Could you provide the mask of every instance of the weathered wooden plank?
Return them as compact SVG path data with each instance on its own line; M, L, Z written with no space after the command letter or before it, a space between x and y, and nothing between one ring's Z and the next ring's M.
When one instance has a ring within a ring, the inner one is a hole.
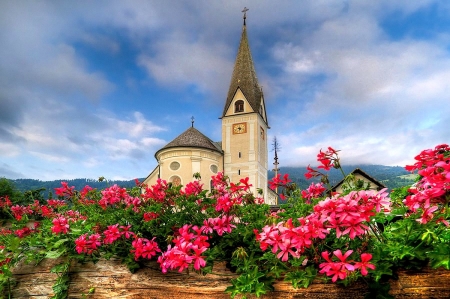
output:
M75 264L71 266L70 276L69 297L74 299L83 298L119 298L128 299L141 298L145 299L156 298L180 299L207 298L228 299L229 295L224 292L230 281L236 275L226 268L224 263L218 263L214 268L214 273L203 276L194 272L162 274L156 262L150 262L143 268L133 274L117 260L102 260L97 263ZM450 271L444 270L433 270L427 268L421 271L399 271L399 280L391 280L391 294L396 298L449 298L450 290ZM12 292L13 298L45 298L52 294L52 286L57 278L56 274L49 273L50 269L62 261L56 260L45 260L37 266L30 264L22 264L14 269L14 278L17 283ZM289 283L277 282L274 286L275 290L261 298L268 299L288 299L307 298L328 299L363 298L367 291L367 286L361 282L348 287L327 283L322 280L317 280L307 289L293 289ZM89 295L90 288L96 289L94 293Z

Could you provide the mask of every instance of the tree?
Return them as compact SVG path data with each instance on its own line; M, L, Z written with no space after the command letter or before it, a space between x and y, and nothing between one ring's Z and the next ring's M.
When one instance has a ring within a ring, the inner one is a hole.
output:
M13 204L18 204L22 203L23 199L24 199L22 193L16 189L13 183L9 180L5 178L0 178L0 198L3 197L8 196L10 200Z

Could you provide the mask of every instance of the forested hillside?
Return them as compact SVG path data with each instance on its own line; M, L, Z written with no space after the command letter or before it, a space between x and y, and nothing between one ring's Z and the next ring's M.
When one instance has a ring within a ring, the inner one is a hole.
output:
M102 189L108 186L116 184L126 188L135 186L135 180L118 180L102 181L91 179L80 179L45 181L30 179L22 179L10 180L17 190L24 192L30 190L45 189L45 192L53 192L54 188L61 187L61 181L65 181L71 186L75 186L75 190L80 190L87 185L98 189ZM351 166L342 166L346 175L358 167L377 180L385 184L390 189L392 189L414 183L414 178L402 167L396 166L396 167L377 165L355 165ZM302 189L307 188L313 180L306 180L304 174L306 171L306 167L283 167L279 170L281 174L288 174L292 181L296 183ZM330 184L334 185L342 179L342 175L338 170L332 169L329 173ZM269 179L274 177L274 171L269 171ZM140 177L139 182L145 180Z
M61 187L61 181L67 182L69 186L75 186L75 190L80 190L87 185L91 186L93 188L102 189L108 186L116 184L120 186L125 188L132 187L136 185L134 180L105 180L101 181L92 179L83 179L79 179L63 180L65 179L50 181L44 181L32 179L21 179L11 180L11 181L19 191L25 192L24 191L40 189L45 189L52 192L56 188ZM142 177L139 181L143 181Z
M342 166L344 173L348 174L356 168L359 168L375 179L387 186L390 189L410 185L414 182L415 175L411 175L402 167L398 166L368 165L352 165L348 166ZM304 176L306 172L306 167L282 167L279 172L282 174L289 174L290 179L298 185L302 189L306 188L313 182L317 181L317 179L306 180ZM332 169L328 172L323 172L329 174L329 181L332 186L336 184L344 178L340 170ZM269 170L269 178L274 178L274 172Z

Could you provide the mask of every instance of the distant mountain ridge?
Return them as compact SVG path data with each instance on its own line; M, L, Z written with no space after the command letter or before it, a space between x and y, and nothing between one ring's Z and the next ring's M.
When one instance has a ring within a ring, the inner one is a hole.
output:
M93 179L79 178L79 179L44 181L33 179L19 179L11 180L17 189L22 192L30 190L34 190L43 188L50 192L54 192L54 188L61 187L61 182L65 181L71 186L75 186L75 190L80 190L87 185L98 189L102 189L115 184L127 188L135 187L135 180L110 180L101 182ZM412 184L414 181L414 176L411 176L403 167L397 166L369 165L350 165L342 167L346 175L356 168L361 169L375 179L381 182L391 189ZM306 172L306 167L281 167L279 173L284 174L289 174L290 179L298 185L302 189L307 188L312 182L316 182L319 180L306 180L304 176ZM330 184L333 185L342 180L343 177L339 170L333 169L328 172L329 176ZM268 178L271 179L274 177L274 171L268 171ZM137 179L142 182L144 178Z
M44 188L48 191L54 192L54 189L61 187L61 182L67 182L69 186L74 186L76 190L81 190L87 185L93 188L102 189L115 184L119 185L121 187L130 188L136 186L135 180L105 180L100 182L99 180L82 178L74 179L65 180L65 179L49 181L44 181L33 179L20 179L10 180L15 186L18 190L24 192L24 191L33 190ZM141 178L140 177L139 181L141 182L145 179Z
M341 167L346 175L352 172L354 169L359 168L378 181L384 184L387 188L392 189L412 184L414 181L415 175L411 175L403 167L395 166L373 165L362 164L358 165L346 165ZM285 174L289 174L290 179L298 185L302 189L306 188L313 182L318 182L318 179L307 180L304 175L307 172L306 167L281 167L278 173ZM333 186L343 179L343 175L339 170L333 169L327 172L325 171L321 171L323 169L317 169L321 172L329 175L330 186ZM269 179L274 178L274 172L269 170Z

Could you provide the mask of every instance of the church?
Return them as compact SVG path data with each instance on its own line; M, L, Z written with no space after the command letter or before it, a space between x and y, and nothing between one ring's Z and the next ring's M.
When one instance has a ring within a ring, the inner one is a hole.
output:
M158 178L164 179L177 185L184 185L193 180L193 174L200 173L205 189L211 189L209 181L211 176L223 171L229 178L231 182L237 183L242 178L249 177L249 182L252 186L251 191L257 196L258 189L262 190L265 203L272 205L277 204L277 194L268 188L268 154L267 131L269 127L262 88L259 86L252 58L247 35L246 16L246 9L244 9L244 19L241 37L228 92L220 119L222 123L222 141L214 142L194 127L194 121L193 125L155 153L155 157L158 163L156 167L142 183L149 185L155 184Z

